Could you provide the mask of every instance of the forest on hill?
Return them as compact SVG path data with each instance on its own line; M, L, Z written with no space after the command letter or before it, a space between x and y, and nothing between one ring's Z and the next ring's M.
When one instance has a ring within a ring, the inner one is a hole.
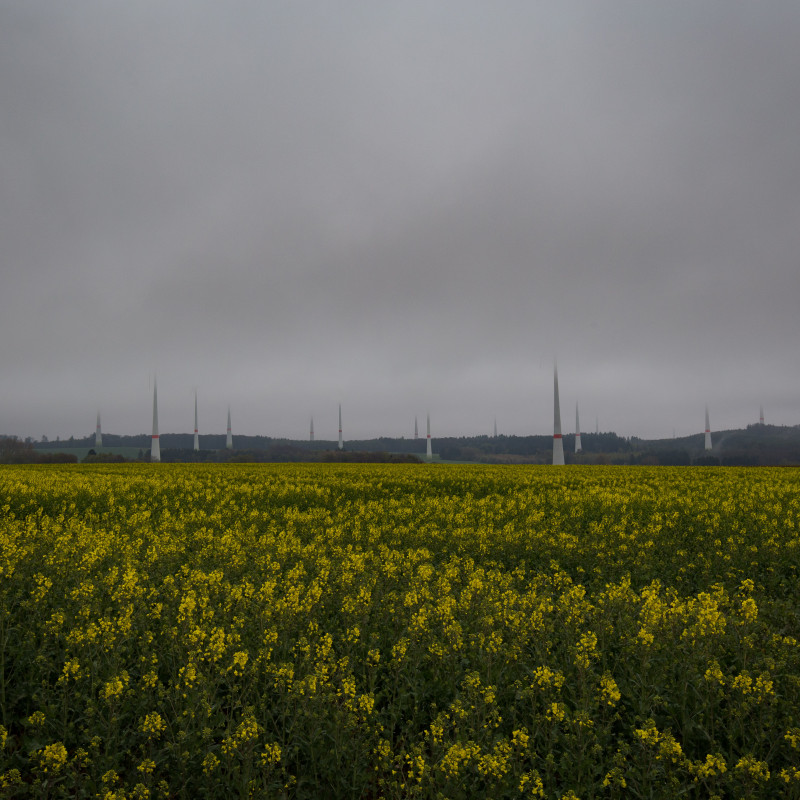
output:
M713 449L706 452L702 433L686 437L648 440L635 437L626 438L611 432L581 434L582 452L575 453L575 435L567 434L563 437L566 462L576 464L752 466L800 465L800 426L780 426L753 424L743 429L712 432ZM427 441L423 438L380 438L364 440L346 440L342 452L335 440L294 440L264 436L234 435L234 449L225 449L226 434L200 435L200 451L193 451L193 434L165 434L160 436L162 461L199 462L257 462L396 461L425 459ZM103 433L103 447L95 453L94 434L57 442L23 442L13 437L0 437L0 463L50 462L57 461L149 460L150 435L125 436ZM436 460L493 464L548 464L552 457L552 435L494 436L434 437L433 448Z

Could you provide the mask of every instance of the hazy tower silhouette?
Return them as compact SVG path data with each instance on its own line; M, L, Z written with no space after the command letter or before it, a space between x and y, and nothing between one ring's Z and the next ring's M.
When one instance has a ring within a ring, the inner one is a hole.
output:
M339 432L338 447L339 450L343 450L343 446L342 423L342 417L341 404L339 404L339 427L338 434Z
M228 408L227 423L226 449L233 449L232 429L231 424L231 418L230 405Z
M710 428L709 413L708 407L706 404L705 413L705 450L712 450L712 445Z
M763 405L761 405L760 408L759 421L761 425L764 425L764 414Z
M557 365L554 365L554 424L553 447L553 465L565 465L564 459L563 444L561 429L560 407L559 396Z
M194 438L193 447L194 451L199 451L198 415L197 398L197 392L195 389L194 396Z
M314 429L313 416L311 416L310 421L310 437L309 441L313 442L314 440Z
M581 436L581 431L580 427L579 418L578 404L576 401L576 423L575 446L575 452L577 453L582 451Z
M100 411L98 410L97 414L97 418L95 440L95 447L98 448L102 447L102 439L101 424Z
M432 444L431 440L430 419L430 415L428 412L427 417L427 434L426 457L428 461L432 461Z
M418 421L416 416L415 415L414 428L414 439L417 440L418 438Z
M160 462L160 445L158 425L157 394L157 381L154 377L153 396L153 417L151 443L151 462Z
M494 419L493 433L493 437L496 439L498 435L497 431L497 427L496 416Z

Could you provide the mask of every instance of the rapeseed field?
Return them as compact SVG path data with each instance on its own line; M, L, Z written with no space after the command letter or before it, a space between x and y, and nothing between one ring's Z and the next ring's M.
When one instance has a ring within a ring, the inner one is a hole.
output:
M476 467L434 465L103 465L0 469L0 795L17 798L492 798L800 798L800 470L782 469Z

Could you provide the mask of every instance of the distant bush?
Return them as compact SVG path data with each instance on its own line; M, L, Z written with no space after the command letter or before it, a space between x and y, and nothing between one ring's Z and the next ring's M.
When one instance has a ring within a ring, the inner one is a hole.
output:
M665 450L657 453L658 463L665 466L687 466L691 464L691 459L688 451L681 449L676 449L672 450Z
M36 456L32 444L21 441L14 437L4 437L0 439L0 463L11 464L30 463L36 460Z
M720 459L715 456L702 456L697 458L693 461L694 466L720 466Z
M75 454L62 452L56 452L52 453L42 453L34 455L33 463L50 464L60 464L77 463L78 459Z
M83 458L83 463L122 463L128 461L125 457L119 454L107 453L96 453L91 451Z
M54 453L39 453L33 447L32 443L21 441L13 437L2 437L0 441L0 463L7 464L21 464L32 463L53 464L76 463L78 458L73 454L60 452Z
M336 450L334 451L324 451L322 455L322 461L336 463L420 463L421 459L412 454L394 454L383 452L371 452L343 451Z

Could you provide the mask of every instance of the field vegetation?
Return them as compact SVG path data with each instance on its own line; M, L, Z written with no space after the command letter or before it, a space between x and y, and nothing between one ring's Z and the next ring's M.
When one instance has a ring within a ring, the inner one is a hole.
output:
M124 465L8 466L0 469L0 794L17 798L316 798L755 798L800 797L800 470L788 469L474 467L437 465Z

